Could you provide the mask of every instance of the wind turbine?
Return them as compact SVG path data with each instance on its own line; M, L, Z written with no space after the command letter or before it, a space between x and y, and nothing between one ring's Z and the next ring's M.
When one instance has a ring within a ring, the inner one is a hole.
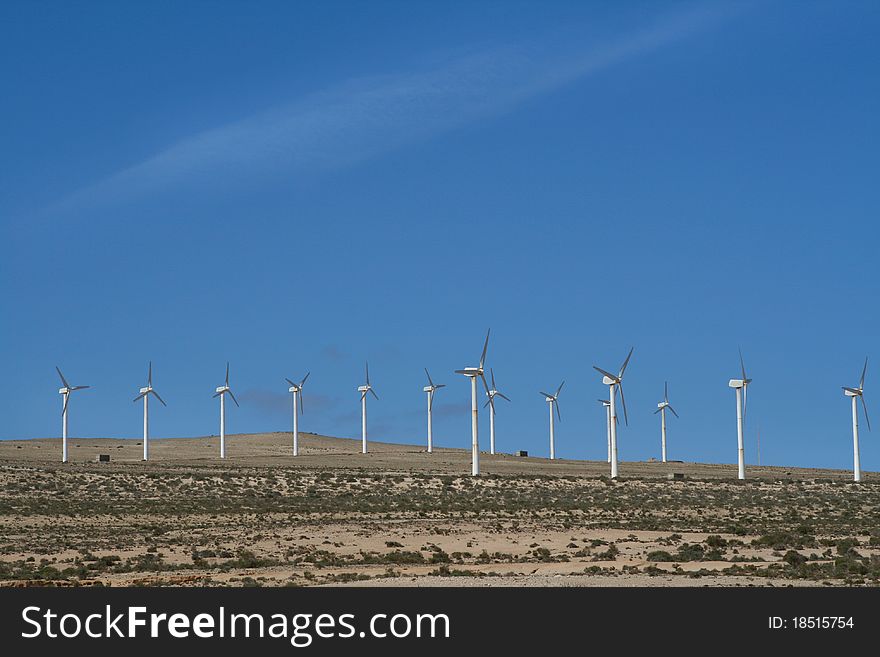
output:
M226 456L225 437L225 395L228 393L238 408L239 405L233 394L229 385L229 363L227 362L225 382L224 385L217 387L213 397L220 397L220 458L224 460Z
M863 388L867 365L867 359L866 357L858 388L843 387L844 394L852 399L853 442L854 444L854 481L861 481L861 475L858 424L858 400L861 399L868 428L870 430L870 422L868 416L867 409L863 394Z
M490 375L492 384L490 389L487 392L488 399L484 406L491 406L490 421L490 454L495 455L495 413L494 398L498 396L510 402L509 398L499 391L497 389L495 381L494 372L492 368L490 368Z
M58 367L56 365L56 370L60 376L63 386L58 392L62 395L63 399L62 420L62 462L68 462L68 405L70 395L73 391L90 388L90 386L70 386Z
M149 457L149 436L148 413L148 406L150 394L154 395L165 407L167 405L153 388L151 375L152 369L150 360L148 368L148 382L147 386L139 389L139 395L132 402L136 402L143 397L144 403L143 432L143 460L147 461Z
M549 404L549 424L550 446L550 459L555 460L555 447L554 424L554 417L553 412L555 407L558 419L561 421L561 416L558 403L558 397L565 382L564 379L559 386L555 394L540 392L540 394L545 397L545 401Z
M747 402L747 386L753 381L747 377L741 350L739 353L741 364L741 379L730 379L728 386L736 390L736 399L738 450L738 479L745 480L744 441L744 426Z
M370 383L368 364L366 363L366 384L357 388L358 392L361 392L362 420L362 453L367 454L367 424L366 401L367 392L371 393L378 401L378 397Z
M428 386L423 387L423 391L427 393L427 453L433 453L432 430L432 411L433 399L435 391L445 386L445 384L434 384L426 367L425 370L429 384Z
M667 434L666 425L666 409L668 408L677 418L679 417L677 413L671 405L668 399L668 383L665 383L664 388L664 400L657 404L658 409L655 412L655 414L660 413L661 417L661 448L662 462L667 462L667 442L666 438Z
M298 456L299 451L298 438L298 415L297 410L299 406L299 413L303 413L302 390L304 385L310 374L309 371L298 385L286 377L285 379L290 385L288 392L293 394L293 456Z
M476 476L480 474L479 462L478 421L477 378L481 379L487 394L490 392L484 376L484 366L490 333L490 329L488 329L486 338L478 367L466 367L461 370L455 370L455 373L461 374L471 379L472 405L472 476Z
M602 404L606 411L606 422L607 444L607 462L611 464L611 402L608 400L598 399L597 401Z
M596 366L592 366L603 375L602 383L609 386L609 413L610 417L609 421L611 444L611 479L617 478L618 472L617 420L616 409L616 395L619 390L623 407L626 426L628 426L628 418L624 395L622 387L622 380L626 368L633 352L634 348L631 348L617 375L611 373Z

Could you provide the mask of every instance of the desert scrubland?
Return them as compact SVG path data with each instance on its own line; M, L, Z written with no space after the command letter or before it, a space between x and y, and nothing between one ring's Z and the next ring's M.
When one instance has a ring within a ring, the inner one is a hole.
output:
M496 586L876 586L880 581L880 476L872 472L856 485L847 471L750 466L746 482L736 481L736 465L640 462L620 464L621 479L610 481L607 463L482 455L482 476L470 478L470 451L441 448L427 455L422 447L372 443L370 454L360 455L360 441L302 434L300 457L290 457L290 433L228 435L228 460L219 461L218 437L152 440L150 462L142 463L140 440L70 439L71 463L60 464L60 439L0 441L0 585L211 586L315 586L319 585ZM97 454L110 454L110 463L96 463ZM668 480L669 473L679 473L684 479Z

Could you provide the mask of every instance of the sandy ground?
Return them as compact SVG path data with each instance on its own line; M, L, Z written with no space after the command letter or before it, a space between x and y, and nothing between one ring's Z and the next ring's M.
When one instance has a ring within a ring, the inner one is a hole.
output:
M219 460L219 437L152 439L150 445L151 462L179 464L211 462L218 466L234 467L242 465L309 469L320 468L347 468L440 473L469 474L471 457L469 450L437 448L429 455L422 446L370 442L368 455L361 454L361 441L300 433L300 457L291 457L292 435L285 433L227 434L227 460ZM610 466L604 461L551 460L537 457L519 457L508 454L490 454L483 452L480 459L482 473L504 475L608 476ZM620 477L666 477L671 473L680 473L694 479L736 478L737 464L710 464L675 461L667 463L648 461L644 462L620 462L619 470ZM94 462L99 454L109 454L113 463L142 464L142 440L93 438L74 438L69 440L69 457L72 464ZM0 441L0 461L60 462L61 440L57 438ZM794 480L821 477L846 481L852 478L852 471L748 465L749 478ZM880 481L880 473L863 472L864 481Z
M642 462L621 464L619 482L609 481L607 463L482 455L482 477L470 478L470 453L464 450L438 449L433 455L416 446L371 443L369 455L360 455L360 441L303 434L300 457L290 457L291 434L228 435L228 459L220 461L218 437L158 440L151 442L151 461L143 463L140 440L71 439L69 464L60 464L60 439L0 441L0 585L48 585L69 584L207 586L775 586L876 585L880 579L880 476L868 472L861 486L850 482L850 472L750 466L748 482L736 482L736 465ZM110 463L96 463L98 454L110 454ZM680 473L684 480L668 481L668 473Z

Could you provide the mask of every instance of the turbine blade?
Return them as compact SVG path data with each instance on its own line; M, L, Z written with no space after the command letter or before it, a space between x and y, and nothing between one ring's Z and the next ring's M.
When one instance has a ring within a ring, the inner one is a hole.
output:
M560 384L554 397L558 397L564 385L565 381L563 380L561 384Z
M296 387L296 384L288 378L285 377L285 379L289 384L292 387Z
M662 408L658 408L655 412L654 410L654 414L658 414L659 413L663 410Z
M486 402L483 407L485 407L484 408L490 404L491 398L488 398Z
M145 396L146 396L147 393L142 393L137 396L137 397L133 399L133 402L137 402L137 401Z
M300 387L304 386L304 385L306 381L309 378L310 374L310 370L304 377L300 383Z
M664 382L664 400L667 404L668 402L668 382Z
M555 405L557 416L560 422L561 422L561 415L558 401L554 401L553 405Z
M70 393L66 394L64 398L64 402L62 412L62 416L66 413L69 401L70 395L68 394Z
M618 383L616 387L619 389L622 404L624 412L625 422L628 427L628 417L624 394L621 383Z
M363 401L366 395L366 391L363 391L361 397L361 401Z
M494 372L493 368L490 368L490 372L492 385L492 389L494 390L496 389L496 385L495 381Z
M370 384L369 371L368 364L369 363L365 362L366 383L367 386L371 385Z
M868 359L866 356L865 363L863 369L862 375L861 375L859 388L860 390L862 389L864 385L864 381L866 373Z
M624 372L627 367L633 352L634 348L632 346L620 370L618 377L620 379L622 379Z
M302 391L301 388L299 392L295 392L294 394L299 396L299 411L301 415L304 413L303 398Z
M507 396L500 392L497 392L496 390L496 395L501 397L509 402L511 401Z
M863 395L859 395L862 403L866 421L869 432L871 429L870 420L869 420L866 403Z
M159 395L156 391L151 389L152 394L165 406L167 407L167 405L164 401Z
M677 417L675 418L679 418L679 416L677 413L671 405L666 407Z
M56 368L55 368L59 375L65 388L70 388L69 384L68 383L58 367L56 365Z
M227 391L230 396L238 408L240 406L231 390L231 389Z
M747 398L747 384L743 386L743 424L745 425L746 420Z
M433 403L434 392L432 389L429 393L428 398L428 407L429 411L432 411Z
M370 393L378 400L379 398L372 387L370 387L369 390Z
M429 386L434 387L434 384L426 367L425 370L425 372L429 382Z
M148 386L151 387L151 376L152 370L151 361L149 361L148 370Z
M229 382L229 362L227 362L226 371L225 381L225 385L228 386Z
M467 375L471 375L474 373L464 370L455 370L454 373L462 374Z
M594 365L593 368L605 376L616 381L618 380L618 376L614 375L599 367Z
M439 389L447 386L445 385L447 384L438 384L434 386L435 389Z
M552 398L553 396L548 393L541 391L539 391L539 394L544 396L546 398Z
M222 393L216 393L211 397L214 398L219 397Z
M741 363L742 380L743 378L743 380L747 379L742 352L740 347L739 350L739 355Z
M480 360L480 369L483 369L484 364L487 351L490 333L491 329L487 330L487 334L483 349Z
M842 390L843 389L850 392L857 394L859 393L859 390L855 389L850 387L842 386Z
M75 386L71 388L71 392L72 391L91 388L87 385L83 386Z
M489 388L485 377L482 372L479 375L479 376L483 384L485 390L488 395L489 393Z
M603 405L607 404L611 404L609 400L597 399L598 402L603 404Z

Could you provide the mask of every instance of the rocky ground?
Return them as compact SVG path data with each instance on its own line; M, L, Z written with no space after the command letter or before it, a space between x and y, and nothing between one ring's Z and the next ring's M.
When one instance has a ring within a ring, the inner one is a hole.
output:
M880 478L871 472L860 485L849 481L847 472L785 468L751 468L746 482L735 480L736 466L686 463L623 463L619 481L609 481L605 462L554 461L501 455L483 458L483 476L470 478L468 452L442 449L431 455L414 446L372 444L369 455L358 454L360 442L309 435L303 437L303 456L289 457L290 434L229 436L229 460L219 462L216 437L154 441L151 462L142 463L137 441L98 439L71 440L71 463L61 465L59 440L0 441L0 585L115 585L301 586L328 584L418 586L713 586L878 585L880 575ZM96 454L111 454L111 463L95 463ZM674 471L685 479L667 480Z

